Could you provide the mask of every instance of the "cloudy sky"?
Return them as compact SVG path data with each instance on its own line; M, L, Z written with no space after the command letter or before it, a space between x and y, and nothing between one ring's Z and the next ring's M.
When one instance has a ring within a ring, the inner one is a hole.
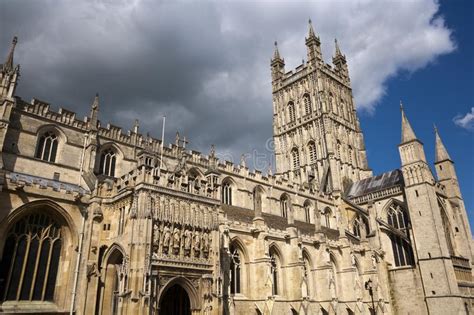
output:
M288 71L297 66L307 57L304 39L307 34L307 22L310 17L322 41L324 58L330 63L336 36L348 60L355 99L366 136L370 164L376 174L400 166L397 150L400 119L398 109L399 99L403 99L415 130L425 143L428 156L432 159L434 138L431 125L437 123L452 157L456 160L464 195L474 195L472 157L473 153L474 105L470 89L474 83L474 70L472 33L473 7L472 2L423 0L383 1L378 0L293 2L273 1L233 1L213 2L124 0L70 1L40 0L36 1L4 0L0 2L0 54L5 57L14 34L19 36L15 62L20 62L22 75L17 94L27 100L35 97L51 103L53 108L64 107L77 111L80 116L87 114L95 92L101 95L101 123L111 122L128 130L135 118L139 119L141 132L160 137L162 115L167 115L167 135L170 142L177 129L189 139L192 148L207 153L210 145L215 144L218 152L237 161L242 153L266 151L265 144L272 134L271 89L269 62L273 49L273 42L277 40ZM474 199L466 197L470 206L474 205Z

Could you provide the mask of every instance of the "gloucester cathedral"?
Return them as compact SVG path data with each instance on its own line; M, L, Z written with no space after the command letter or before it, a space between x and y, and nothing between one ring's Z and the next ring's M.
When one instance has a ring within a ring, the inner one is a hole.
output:
M322 57L320 40L310 24L306 40L307 60L292 71L285 70L285 63L276 46L271 62L274 154L276 161L275 169L264 172L248 170L244 160L238 164L218 159L213 147L205 154L187 149L178 134L175 143L169 144L142 134L137 122L130 131L99 121L100 103L99 96L91 97L90 115L82 119L67 109L53 110L47 102L36 99L27 102L15 93L20 73L14 58L16 37L0 69L0 313L209 315L222 314L472 314L474 297L472 237L467 214L456 176L455 166L437 130L433 140L436 144L434 165L428 165L423 146L402 107L401 114L400 168L374 176L367 161L364 139L355 108L346 58L336 43L332 65L326 64Z

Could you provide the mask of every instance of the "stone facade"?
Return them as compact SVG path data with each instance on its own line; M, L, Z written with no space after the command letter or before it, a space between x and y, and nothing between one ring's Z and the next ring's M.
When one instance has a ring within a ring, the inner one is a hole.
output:
M474 301L472 236L453 163L436 131L436 179L427 164L422 143L417 138L402 109L402 140L399 147L402 164L400 168L374 177L368 166L363 138L353 100L347 63L337 44L332 66L323 62L319 40L310 24L307 40L308 60L293 72L284 72L284 61L276 48L271 63L276 164L275 174L249 170L243 162L239 165L219 160L213 147L207 156L185 149L186 142L177 135L175 143L168 145L140 133L138 123L128 133L113 125L102 126L98 119L100 104L98 94L92 102L90 115L81 120L69 110L52 111L48 103L35 99L29 103L14 94L20 69L13 61L16 38L0 73L0 313L144 314L371 314L471 314Z

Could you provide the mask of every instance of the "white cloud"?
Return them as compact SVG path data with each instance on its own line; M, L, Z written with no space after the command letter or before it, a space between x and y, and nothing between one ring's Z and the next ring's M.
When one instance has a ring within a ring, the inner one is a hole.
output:
M471 107L471 112L466 113L463 117L463 115L459 115L453 118L453 122L458 126L468 130L474 130L474 107Z
M321 38L324 59L329 63L334 52L334 38L337 37L342 50L348 60L354 96L358 108L371 112L381 103L389 79L401 72L413 72L436 60L438 56L452 52L456 46L452 38L452 32L444 23L437 0L366 0L352 1L335 0L304 2L263 1L259 2L243 1L212 2L132 0L113 1L105 0L71 1L38 0L38 1L11 1L2 7L4 11L0 41L5 55L13 34L20 36L15 59L22 65L22 79L17 90L22 98L35 97L87 114L93 94L98 91L101 96L101 120L131 127L134 118L139 118L143 132L150 130L152 134L160 134L160 117L166 113L168 130L179 130L188 135L192 144L203 150L213 142L218 149L236 152L236 156L254 149L263 150L265 141L272 136L272 105L270 66L274 40L278 40L281 55L285 58L287 71L294 69L306 56L305 37L308 31L307 19L311 16L316 32Z

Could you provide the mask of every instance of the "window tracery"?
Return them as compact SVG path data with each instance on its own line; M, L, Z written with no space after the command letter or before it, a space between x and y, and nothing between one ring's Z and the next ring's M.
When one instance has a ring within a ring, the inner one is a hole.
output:
M24 217L13 226L8 233L6 240L0 271L0 299L4 301L54 301L54 296L57 276L62 244L62 228L53 218L46 214L38 214L34 213Z
M58 146L58 138L55 133L49 131L42 134L39 138L36 152L35 157L42 160L49 162L55 162Z
M222 186L222 203L229 205L232 205L232 185L227 180Z
M411 245L409 241L409 223L408 214L403 207L396 203L392 203L389 208L387 212L387 223L393 228L404 234L406 237L406 239L398 235L392 233L390 236L395 265L397 266L402 266L413 265L414 261L413 253Z
M106 176L115 177L116 165L116 154L114 150L110 148L109 148L102 151L100 158L99 170L99 174L105 175Z

